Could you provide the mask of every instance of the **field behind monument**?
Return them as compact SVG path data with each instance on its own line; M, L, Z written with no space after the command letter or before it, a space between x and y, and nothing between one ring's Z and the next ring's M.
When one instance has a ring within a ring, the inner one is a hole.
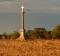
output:
M0 56L60 56L60 40L56 39L58 40L54 39L56 40L48 40L40 39L37 39L33 40L28 40L24 41L12 40L0 40Z

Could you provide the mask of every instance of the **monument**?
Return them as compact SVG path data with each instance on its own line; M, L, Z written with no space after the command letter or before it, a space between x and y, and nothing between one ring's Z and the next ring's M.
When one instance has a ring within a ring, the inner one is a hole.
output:
M25 14L24 10L24 6L22 6L21 9L22 9L21 12L21 24L20 35L18 39L19 40L25 40L24 36L25 38L25 34L24 25L24 12Z

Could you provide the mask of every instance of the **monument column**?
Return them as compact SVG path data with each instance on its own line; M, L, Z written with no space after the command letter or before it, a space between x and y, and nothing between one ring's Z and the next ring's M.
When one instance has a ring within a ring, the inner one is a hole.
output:
M22 5L21 10L22 8L21 15L21 24L20 35L19 40L25 40L24 35L25 37L24 26L24 7Z

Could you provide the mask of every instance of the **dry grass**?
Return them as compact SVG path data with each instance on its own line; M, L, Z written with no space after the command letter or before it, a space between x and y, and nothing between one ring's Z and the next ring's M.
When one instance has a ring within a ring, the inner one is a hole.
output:
M40 40L37 39L35 40L28 40L24 41L12 40L0 40L0 56L60 56L60 40L46 40L38 39Z

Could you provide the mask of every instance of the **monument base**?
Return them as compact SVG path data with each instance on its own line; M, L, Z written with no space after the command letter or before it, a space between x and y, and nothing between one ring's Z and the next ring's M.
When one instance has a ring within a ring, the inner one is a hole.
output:
M20 35L18 39L16 40L25 40L25 36L24 29L20 29Z
M24 37L25 36L21 36L16 40L25 40Z

